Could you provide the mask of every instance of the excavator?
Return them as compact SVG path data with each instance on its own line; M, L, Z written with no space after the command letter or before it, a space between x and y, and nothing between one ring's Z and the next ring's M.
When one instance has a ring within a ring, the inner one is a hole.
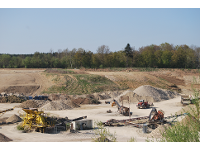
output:
M153 107L149 115L148 126L151 126L149 127L154 128L158 126L158 124L161 124L166 122L166 120L164 118L164 111L160 109L160 110L157 111L155 107Z

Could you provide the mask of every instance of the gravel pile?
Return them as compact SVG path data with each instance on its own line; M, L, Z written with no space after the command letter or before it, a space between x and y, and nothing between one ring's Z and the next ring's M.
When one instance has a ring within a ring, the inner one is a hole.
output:
M171 99L176 97L178 95L174 92L170 91L166 90L167 91L157 88L153 87L149 85L143 85L145 86L141 86L134 90L133 92L138 95L141 96L145 96L152 97L155 102L158 102L159 101Z
M160 125L154 130L149 134L148 135L147 137L152 138L152 137L155 138L162 138L162 135L165 131L170 125L168 124L164 124L166 125Z
M0 142L8 142L13 140L7 137L1 133L0 134Z
M18 97L14 95L6 97L0 97L0 103L21 103L25 101L25 100Z
M79 105L75 103L70 100L56 100L52 101L48 100L28 100L22 103L18 106L15 107L24 108L40 108L42 110L62 110L71 109L75 108L80 107Z
M14 123L22 121L22 119L18 116L15 114L13 115L6 120L6 123Z
M80 107L80 106L74 103L70 100L59 100L55 101L49 102L40 108L42 110L62 110L71 109L75 108Z
M22 108L37 108L40 106L37 104L38 103L34 101L36 100L28 100L24 102L17 106L17 107Z

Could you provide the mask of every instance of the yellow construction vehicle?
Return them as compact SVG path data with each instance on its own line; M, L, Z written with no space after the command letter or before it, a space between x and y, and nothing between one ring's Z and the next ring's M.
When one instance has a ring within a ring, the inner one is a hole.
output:
M45 132L46 127L51 127L55 125L55 122L48 117L47 114L46 114L42 111L38 111L38 109L36 108L26 108L22 110L26 112L26 115L24 117L24 121L22 127L28 126L30 130L31 129L33 128L37 131L39 131L43 133Z

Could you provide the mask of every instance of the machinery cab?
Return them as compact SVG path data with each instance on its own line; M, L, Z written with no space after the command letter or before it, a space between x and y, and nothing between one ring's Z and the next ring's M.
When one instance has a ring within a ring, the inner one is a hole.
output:
M144 105L145 104L144 100L140 100L138 104L140 106Z
M144 100L140 100L139 103L142 102L140 103L144 103Z

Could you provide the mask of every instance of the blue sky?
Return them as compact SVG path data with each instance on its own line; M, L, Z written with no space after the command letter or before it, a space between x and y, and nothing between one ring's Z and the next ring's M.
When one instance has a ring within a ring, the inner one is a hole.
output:
M81 48L96 53L97 48L102 45L107 45L112 52L122 50L126 45L128 43L137 50L141 47L153 44L159 45L162 43L167 42L171 44L178 45L186 44L189 46L194 45L200 47L200 8L0 8L0 53L19 54L32 54L37 51L40 52L49 52L51 48L55 53L59 49L63 50L67 48L71 50L74 48Z

